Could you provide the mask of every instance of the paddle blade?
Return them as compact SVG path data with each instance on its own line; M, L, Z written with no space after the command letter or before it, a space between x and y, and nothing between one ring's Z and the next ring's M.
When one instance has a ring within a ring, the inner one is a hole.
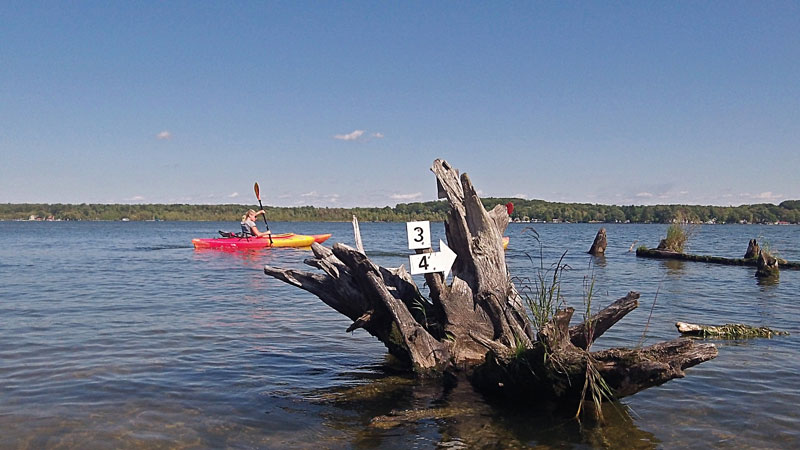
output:
M255 182L254 187L254 191L258 201L262 200L260 198L260 191L259 186L257 182Z

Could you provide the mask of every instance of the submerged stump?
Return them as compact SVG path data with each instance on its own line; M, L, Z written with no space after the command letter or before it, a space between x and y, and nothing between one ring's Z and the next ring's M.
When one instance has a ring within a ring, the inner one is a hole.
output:
M716 357L718 350L712 345L681 338L645 348L589 351L591 343L638 305L638 293L632 292L575 326L569 326L573 311L571 307L558 311L537 329L529 318L529 312L507 268L501 238L509 222L508 209L503 204L486 211L467 174L460 174L444 160L435 160L431 169L435 174L439 191L448 200L449 210L444 226L448 245L457 255L452 271L452 281L448 284L441 272L424 275L430 294L424 297L405 268L385 268L374 264L364 252L339 243L330 249L315 243L311 248L315 256L304 263L322 271L318 273L264 266L264 273L312 293L329 306L352 320L347 332L362 328L381 341L389 352L420 376L435 377L450 373L465 377L481 390L522 396L515 399L534 403L548 398L578 404L590 395L582 386L590 373L601 377L614 396L622 397L685 375L684 369Z
M758 255L757 268L755 276L759 278L775 278L779 277L779 272L778 259L769 254L768 252L761 250Z
M596 256L604 255L607 245L607 237L605 228L600 228L600 230L598 231L593 243L589 249L588 253Z
M753 259L757 258L760 252L760 248L758 243L757 243L756 239L751 239L748 244L746 252L744 256L745 259Z

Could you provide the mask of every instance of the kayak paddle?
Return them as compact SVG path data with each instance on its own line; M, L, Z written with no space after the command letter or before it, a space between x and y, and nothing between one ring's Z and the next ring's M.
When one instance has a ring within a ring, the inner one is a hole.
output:
M260 195L260 191L259 186L257 182L255 182L254 187L255 194L259 203L261 210L264 210L263 205L261 201ZM269 233L270 229L266 218L266 212L263 216L267 232L268 231ZM272 244L273 243L271 234L270 232L269 238L270 240L270 244Z

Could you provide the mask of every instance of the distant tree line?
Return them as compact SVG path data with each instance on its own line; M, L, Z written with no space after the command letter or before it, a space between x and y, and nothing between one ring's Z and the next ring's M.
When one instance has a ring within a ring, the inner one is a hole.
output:
M670 223L677 217L684 217L693 222L736 223L774 223L779 222L800 223L800 200L787 200L778 205L770 204L761 204L743 205L734 207L691 205L655 205L651 206L633 205L626 206L573 203L559 203L536 200L504 199L488 199L483 203L490 204L512 202L515 206L512 218L526 220L584 222Z
M579 203L562 203L512 198L487 198L482 200L487 209L499 204L514 203L512 219L523 221L546 221L624 223L670 223L677 217L685 217L694 222L739 223L774 223L779 222L800 223L800 200L788 200L778 204L757 204L732 207L688 205L621 206ZM162 204L0 204L0 220L27 220L32 217L43 219L92 221L97 220L113 221L126 219L134 221L158 220L175 221L238 221L249 206L237 204L213 205ZM266 207L268 219L274 221L350 221L355 214L361 222L403 222L413 220L443 221L449 208L445 201L399 203L394 207L329 208L308 206L296 207Z

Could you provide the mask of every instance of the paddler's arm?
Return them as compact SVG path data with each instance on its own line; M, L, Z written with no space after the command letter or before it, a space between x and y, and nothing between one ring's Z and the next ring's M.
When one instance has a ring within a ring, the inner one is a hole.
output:
M271 231L261 232L260 232L256 226L251 226L250 228L253 235L257 237L262 237L271 235Z

